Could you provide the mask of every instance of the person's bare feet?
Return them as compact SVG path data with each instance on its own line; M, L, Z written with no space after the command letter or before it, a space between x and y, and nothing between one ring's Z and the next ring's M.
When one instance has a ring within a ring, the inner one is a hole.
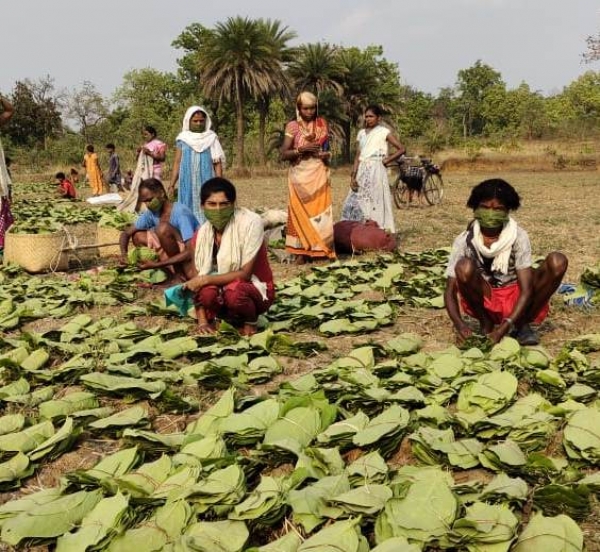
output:
M216 329L214 325L210 323L205 321L206 322L202 322L198 323L197 327L197 331L196 333L200 335L211 335L216 333Z

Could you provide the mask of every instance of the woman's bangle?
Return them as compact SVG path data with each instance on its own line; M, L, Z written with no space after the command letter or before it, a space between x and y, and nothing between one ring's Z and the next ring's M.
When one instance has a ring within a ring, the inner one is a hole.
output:
M512 331L514 328L514 322L512 318L508 317L507 317L503 319L503 322L506 322L508 325L510 330Z
M296 155L297 156L299 157L301 154L298 148L297 148L294 150Z

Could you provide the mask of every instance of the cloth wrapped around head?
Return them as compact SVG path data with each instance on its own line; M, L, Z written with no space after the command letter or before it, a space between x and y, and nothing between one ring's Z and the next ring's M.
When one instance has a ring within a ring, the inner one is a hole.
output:
M209 114L203 107L195 105L187 109L182 124L182 130L177 137L176 140L184 142L195 151L199 153L211 148L211 156L214 162L218 161L225 162L225 155L215 132L211 130L212 122ZM204 113L205 118L205 130L202 132L194 132L190 130L190 121L193 115L198 112Z

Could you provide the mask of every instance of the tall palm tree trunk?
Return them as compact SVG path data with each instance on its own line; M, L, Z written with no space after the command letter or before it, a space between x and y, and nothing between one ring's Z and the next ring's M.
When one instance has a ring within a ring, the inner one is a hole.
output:
M234 166L237 168L241 168L245 166L244 153L244 129L245 125L244 116L243 97L241 87L241 75L237 74L236 81L235 99L236 117L236 154L234 162Z

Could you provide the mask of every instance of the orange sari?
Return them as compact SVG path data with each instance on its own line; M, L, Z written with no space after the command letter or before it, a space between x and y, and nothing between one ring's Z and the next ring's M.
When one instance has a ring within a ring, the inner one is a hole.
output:
M286 251L296 255L303 255L316 258L335 258L333 231L332 199L329 167L320 159L308 155L300 157L298 161L291 165L288 174L289 201L286 240ZM309 143L316 142L322 146L328 141L328 128L324 119L318 117L309 128L309 132L295 120L288 123L285 130L286 136L293 138L293 147L297 149Z

